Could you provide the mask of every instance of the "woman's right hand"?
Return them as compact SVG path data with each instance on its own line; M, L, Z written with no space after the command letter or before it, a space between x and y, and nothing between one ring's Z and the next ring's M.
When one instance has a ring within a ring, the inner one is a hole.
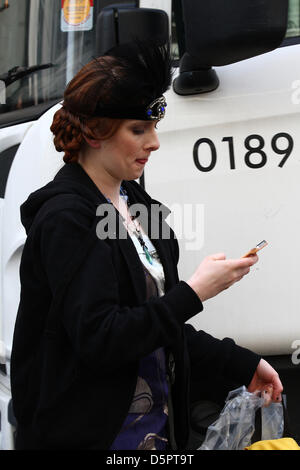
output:
M187 282L193 289L200 298L202 302L215 296L222 291L228 288L249 273L251 266L255 264L258 260L257 254L246 258L226 260L225 254L221 253L209 256L204 259L192 276Z

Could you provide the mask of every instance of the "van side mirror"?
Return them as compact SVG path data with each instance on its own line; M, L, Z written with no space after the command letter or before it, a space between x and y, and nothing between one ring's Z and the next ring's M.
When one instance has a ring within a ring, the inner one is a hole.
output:
M97 19L96 42L96 52L98 56L103 55L112 48L116 46L130 41L135 38L142 40L151 39L161 45L165 44L169 39L169 21L167 13L161 10L146 8L138 8L117 4L105 8L101 11Z
M218 87L219 81L213 66L224 66L268 52L277 48L284 38L287 28L288 0L232 0L228 2L221 0L211 0L204 2L197 0L183 0L182 4L185 32L185 38L186 50L180 62L180 73L173 83L174 92L181 95L197 94L212 91Z

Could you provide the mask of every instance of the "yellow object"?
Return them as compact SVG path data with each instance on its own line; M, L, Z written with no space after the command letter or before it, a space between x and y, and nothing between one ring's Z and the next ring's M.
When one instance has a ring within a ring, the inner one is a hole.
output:
M245 448L245 450L300 450L300 448L295 440L291 438L282 438L280 439L268 440L264 440L256 442L253 444Z
M67 23L74 26L80 25L86 21L90 13L91 4L91 0L64 0L63 5L64 18Z

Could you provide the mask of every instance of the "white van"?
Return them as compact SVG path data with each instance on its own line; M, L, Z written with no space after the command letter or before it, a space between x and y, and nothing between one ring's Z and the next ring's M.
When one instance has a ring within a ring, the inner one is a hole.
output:
M292 429L300 433L300 409L298 405L300 390L300 291L298 246L300 230L300 0L237 0L200 2L196 0L66 0L54 2L50 0L0 0L0 330L0 449L14 449L14 420L10 398L10 357L14 324L19 300L19 263L26 235L20 220L19 207L33 191L50 181L62 165L62 156L55 151L49 128L67 83L79 69L113 40L102 25L112 17L120 41L123 15L127 14L125 25L138 29L137 9L159 9L166 13L159 20L168 22L171 33L174 58L174 85L166 94L168 104L167 117L159 124L160 150L154 153L140 182L153 197L162 201L171 209L170 222L174 227L181 247L180 274L182 279L187 279L206 255L223 251L227 257L239 257L264 239L269 245L260 253L260 261L248 276L239 283L206 303L204 311L192 320L193 324L219 338L232 337L239 344L266 356L281 375L287 397ZM153 26L152 12L141 10L142 32Z

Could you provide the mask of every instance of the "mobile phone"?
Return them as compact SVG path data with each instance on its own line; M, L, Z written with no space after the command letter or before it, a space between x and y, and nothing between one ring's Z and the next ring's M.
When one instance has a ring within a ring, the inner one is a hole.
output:
M268 243L266 240L264 240L257 244L255 248L253 248L246 253L242 258L245 258L255 254L260 250L269 244Z

